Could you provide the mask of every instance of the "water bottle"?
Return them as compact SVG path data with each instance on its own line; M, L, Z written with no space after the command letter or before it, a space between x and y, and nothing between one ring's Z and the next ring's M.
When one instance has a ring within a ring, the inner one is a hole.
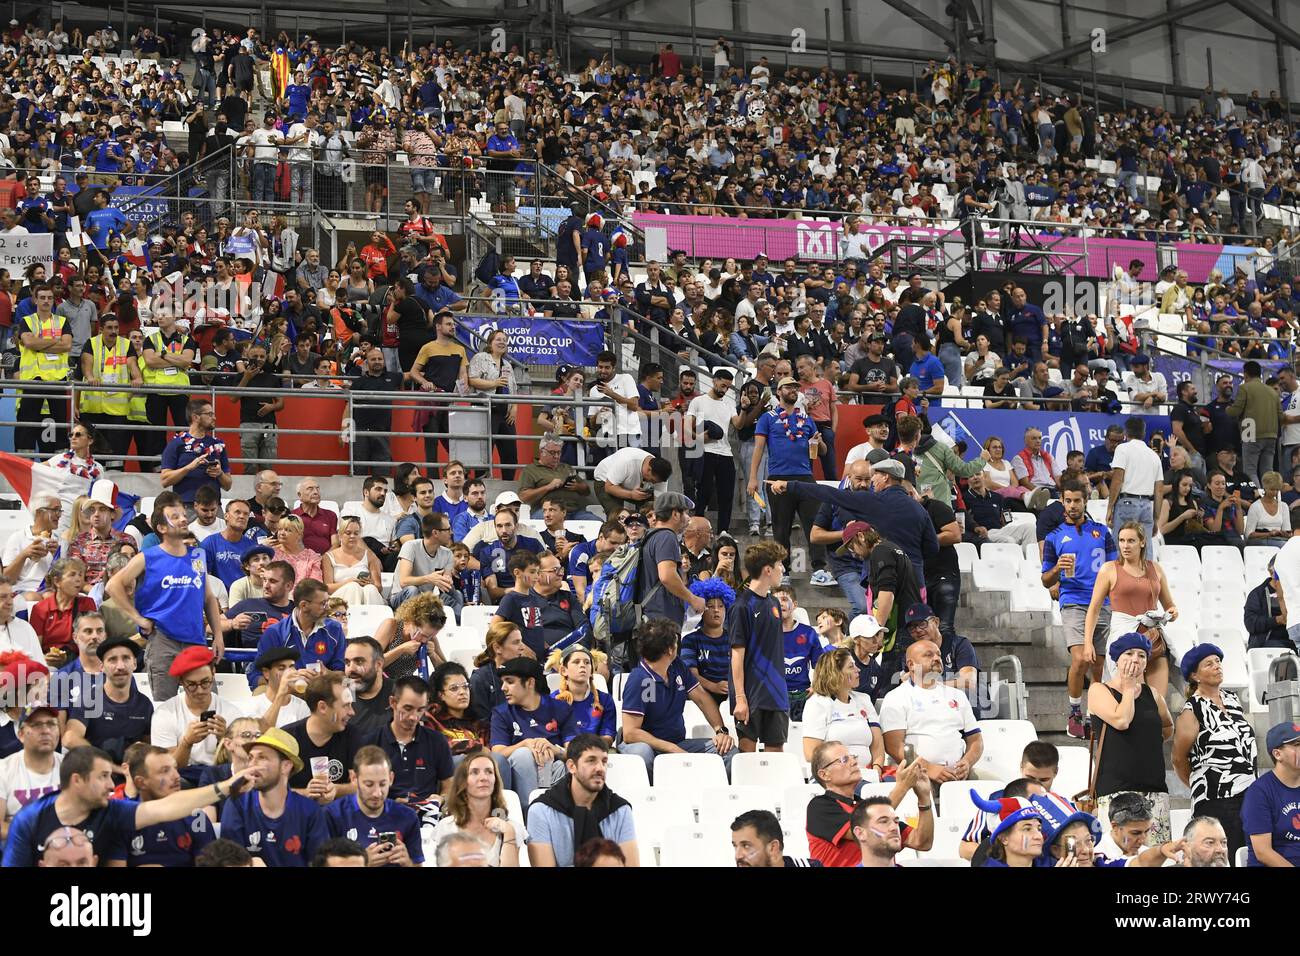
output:
M800 547L792 549L790 559L791 569L792 573L805 573L808 567L807 562L807 556L804 548Z

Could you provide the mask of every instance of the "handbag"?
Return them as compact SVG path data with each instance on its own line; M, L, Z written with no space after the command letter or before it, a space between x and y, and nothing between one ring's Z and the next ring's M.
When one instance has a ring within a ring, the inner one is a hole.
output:
M1097 737L1090 740L1089 751L1089 783L1087 789L1079 792L1072 797L1072 801L1080 811L1091 814L1095 816L1097 801L1096 786L1106 731L1108 726L1103 720L1101 733Z

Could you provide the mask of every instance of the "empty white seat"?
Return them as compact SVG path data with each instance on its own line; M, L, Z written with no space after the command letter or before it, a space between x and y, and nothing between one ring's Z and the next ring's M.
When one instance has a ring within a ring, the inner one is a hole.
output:
M780 806L780 816L784 825L793 825L804 826L806 822L806 808L811 799L825 792L819 784L812 783L788 788L782 794Z
M1268 564L1280 548L1273 546L1251 546L1244 549L1243 557L1244 571L1244 583L1248 589L1252 589L1268 576Z
M243 674L228 674L220 673L215 675L217 695L224 699L234 701L252 696L247 677Z
M780 789L799 785L804 782L801 754L794 752L765 752L739 753L734 756L731 767L732 781L736 786L755 785Z
M920 859L958 857L961 840L970 818L962 819L955 810L950 813L935 818L931 849L920 855ZM969 807L969 797L966 803Z
M453 651L460 649L468 649L476 653L484 649L484 639L481 633L468 632L461 628L445 627L438 635L438 642L445 655L450 656Z
M671 791L660 791L653 788L628 797L632 805L634 824L638 840L643 847L647 845L654 847L661 846L667 829L674 826L694 826L694 814L689 800L685 794Z
M905 862L901 864L905 868L945 868L970 867L969 862L958 857L950 857L938 858L931 855L923 855L914 860Z
M382 622L393 617L393 610L387 605L354 605L348 609L348 633L350 637L365 636L373 636Z
M1228 546L1207 546L1202 549L1201 554L1202 577L1206 578L1226 572L1239 577L1244 576L1244 563L1241 551L1234 547Z
M468 673L472 673L475 668L474 660L479 652L468 648L458 648L455 650L447 652L447 659L455 662L461 665Z
M1087 788L1089 783L1089 748L1082 746L1063 746L1058 748L1058 772L1052 787L1053 791L1069 798Z
M736 863L728 832L696 825L670 827L665 831L661 851L661 864L665 867L732 867Z
M601 522L597 521L583 520L569 520L565 522L565 530L582 535L585 540L592 541L598 536Z
M896 810L900 820L905 822L910 819L915 819L918 814L918 801L914 790L909 790ZM864 784L859 792L861 798L874 797L889 797L896 784L889 782Z
M975 769L981 779L996 779L1009 780L1018 777L1022 753L1027 744L1037 739L1037 733L1032 722L1025 720L983 720L979 724L983 738L984 754Z
M1006 784L1006 780L957 780L940 784L937 795L938 813L946 820L969 822L977 809L971 800L970 791L974 790L982 797L987 798L996 791L1000 791Z
M974 543L962 541L954 545L957 554L959 565L959 570L964 573L972 572L978 557L978 549Z
M623 754L612 752L608 755L606 775L606 787L630 800L632 794L640 794L650 788L650 781L643 759L635 754Z
M1104 524L1106 521L1106 516L1108 505L1108 501L1104 499L1095 499L1087 501L1086 510L1090 519Z
M1192 811L1189 809L1170 809L1170 839L1174 841L1181 839L1192 816Z
M460 630L481 635L485 633L492 616L496 613L497 607L488 605L468 605L462 608Z
M1193 579L1199 582L1202 575L1202 566L1200 557L1194 547L1182 545L1165 545L1160 549L1159 560L1171 585L1176 581L1187 581Z
M653 777L654 789L674 789L688 791L697 806L700 792L710 787L727 787L728 783L725 765L722 756L715 754L658 754L654 762Z
M804 821L790 822L782 820L782 827L784 850L784 855L798 859L806 859L810 857L810 853Z
M770 787L748 785L712 788L702 791L699 816L700 826L730 829L731 824L740 814L753 810L766 810L777 814L779 802L778 790Z

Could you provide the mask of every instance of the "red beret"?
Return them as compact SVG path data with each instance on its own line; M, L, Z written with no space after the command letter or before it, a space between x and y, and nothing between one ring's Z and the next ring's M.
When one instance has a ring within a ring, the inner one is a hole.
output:
M15 686L22 684L25 688L27 680L37 674L49 676L49 669L43 662L34 660L16 650L0 654L0 675L9 675L11 681Z
M205 646L194 646L186 649L177 655L169 669L169 674L174 677L179 677L195 669L213 664L215 660L213 653Z

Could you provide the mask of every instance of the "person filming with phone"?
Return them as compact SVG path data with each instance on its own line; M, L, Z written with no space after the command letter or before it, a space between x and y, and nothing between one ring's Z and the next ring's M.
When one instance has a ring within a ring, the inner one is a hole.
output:
M197 489L206 485L212 487L219 493L230 490L233 481L225 443L215 438L215 412L211 402L203 399L192 399L187 406L189 429L172 439L163 450L160 483L163 488L174 490L187 506L192 506Z

